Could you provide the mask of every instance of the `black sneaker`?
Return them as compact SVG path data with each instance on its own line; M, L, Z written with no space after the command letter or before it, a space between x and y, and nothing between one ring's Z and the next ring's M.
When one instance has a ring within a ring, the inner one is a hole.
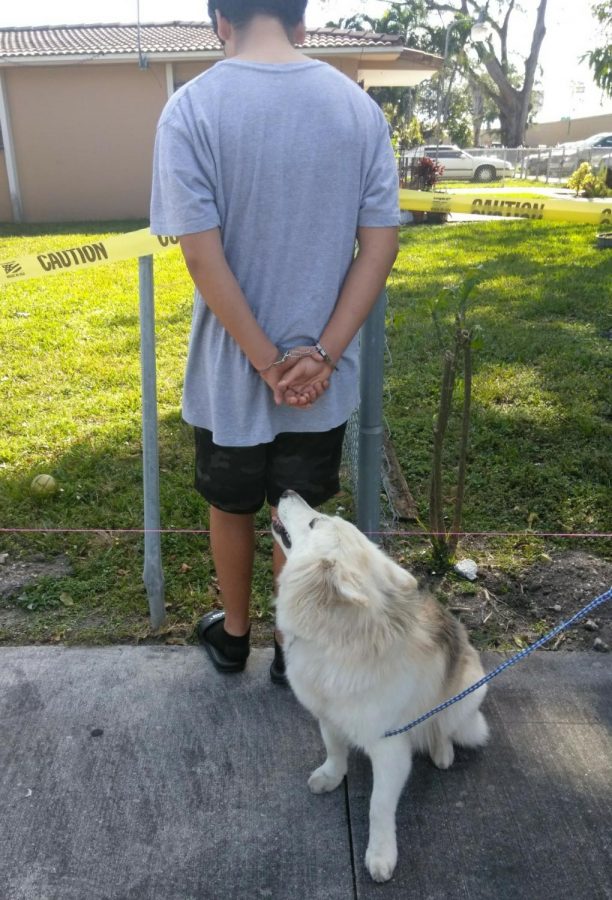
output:
M238 637L227 634L224 628L225 612L216 610L208 613L198 622L196 630L199 641L204 647L218 672L229 673L243 671L250 651L250 629L244 636Z

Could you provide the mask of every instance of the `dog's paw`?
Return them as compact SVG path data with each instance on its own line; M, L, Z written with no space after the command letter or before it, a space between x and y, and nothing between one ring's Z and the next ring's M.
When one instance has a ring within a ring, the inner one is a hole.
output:
M438 741L432 750L430 755L434 765L440 769L448 769L452 764L454 760L454 748L451 740L447 740L445 741Z
M329 772L325 763L313 771L308 780L308 786L313 793L318 794L333 791L340 785L344 777L344 773L333 772Z
M372 848L368 846L365 857L365 864L368 871L374 881L379 882L384 882L389 880L393 875L397 862L397 846L380 847Z

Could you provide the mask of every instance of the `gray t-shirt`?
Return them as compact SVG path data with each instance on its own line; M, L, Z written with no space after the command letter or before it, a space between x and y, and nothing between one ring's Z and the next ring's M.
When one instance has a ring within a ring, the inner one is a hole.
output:
M156 138L150 226L153 234L184 235L220 227L225 255L261 328L280 350L316 343L330 318L353 257L357 226L387 227L399 224L397 168L384 115L368 95L351 80L327 64L311 60L289 64L261 64L232 59L221 61L176 92L162 113ZM251 446L272 440L280 432L326 431L344 422L358 405L358 342L355 338L344 354L325 394L307 411L274 404L272 392L196 291L183 398L183 417L188 423L212 430L214 442L223 446Z

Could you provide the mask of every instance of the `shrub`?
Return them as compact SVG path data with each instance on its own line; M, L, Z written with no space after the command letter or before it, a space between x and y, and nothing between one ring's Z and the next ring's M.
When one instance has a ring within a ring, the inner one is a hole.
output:
M588 198L599 197L605 197L611 194L606 185L605 169L601 174L593 172L591 165L587 162L583 162L575 171L568 180L568 187L575 191L576 196L580 195Z

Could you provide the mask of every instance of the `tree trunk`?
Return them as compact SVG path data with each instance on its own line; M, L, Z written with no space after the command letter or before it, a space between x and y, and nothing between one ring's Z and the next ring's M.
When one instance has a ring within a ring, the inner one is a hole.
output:
M523 143L535 77L541 45L546 34L545 19L547 0L541 0L536 19L536 23L533 34L531 47L529 56L525 63L525 76L522 93L522 101L518 131L520 131L520 143ZM518 142L509 146L519 146Z
M515 89L510 82L504 67L493 53L480 53L481 59L498 89L498 94L494 96L500 112L501 134L503 145L516 148L524 143L525 131L540 48L546 31L544 22L547 0L540 0L529 55L525 62L525 75L522 90ZM477 80L477 73L472 73Z
M521 145L524 141L524 132L525 130L524 123L521 127L521 99L519 94L517 97L509 102L500 102L499 106L500 112L500 119L501 141L504 146L509 147L516 147Z
M484 102L483 93L478 83L471 77L468 78L472 102L472 115L473 137L474 147L480 146L480 138L482 125L484 117Z

